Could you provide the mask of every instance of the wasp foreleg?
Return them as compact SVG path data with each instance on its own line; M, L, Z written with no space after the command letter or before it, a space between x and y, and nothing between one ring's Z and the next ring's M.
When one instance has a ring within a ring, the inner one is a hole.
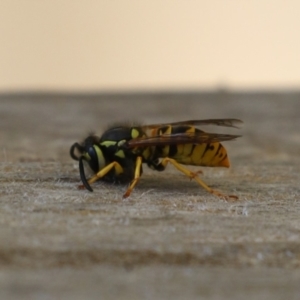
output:
M226 195L219 192L211 188L202 181L197 175L200 172L193 172L184 167L175 160L167 157L163 159L160 164L165 167L166 167L168 163L170 163L176 168L187 176L191 179L193 179L197 181L199 185L201 185L204 189L213 194L226 200L234 199L237 200L238 198L237 196L233 195Z
M122 167L118 162L114 161L106 166L100 171L94 175L87 181L88 185L89 185L95 182L103 177L114 168L115 168L116 173L119 174L123 173L124 171ZM93 191L91 188L90 191ZM79 187L82 188L82 186Z
M142 157L138 156L136 160L136 162L134 178L131 183L129 187L123 196L123 198L125 198L129 197L133 189L137 183L141 175Z

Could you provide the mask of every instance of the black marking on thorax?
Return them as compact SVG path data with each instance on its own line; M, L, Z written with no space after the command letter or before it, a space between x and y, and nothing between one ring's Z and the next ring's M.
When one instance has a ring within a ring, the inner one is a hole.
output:
M116 128L107 129L109 130L105 131L101 137L100 141L102 142L105 141L115 141L128 140L132 139L132 134L131 136L132 128L128 127L114 127Z

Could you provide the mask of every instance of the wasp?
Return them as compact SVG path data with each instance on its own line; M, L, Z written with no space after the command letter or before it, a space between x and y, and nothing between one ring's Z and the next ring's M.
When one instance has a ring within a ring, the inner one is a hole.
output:
M219 126L236 127L243 121L236 119L208 119L204 120L193 120L163 124L156 124L141 126L129 126L125 125L115 126L105 131L101 137L91 134L81 143L74 143L70 149L70 156L75 160L79 161L79 169L81 180L83 184L81 188L85 188L92 192L91 184L101 179L109 182L128 183L130 184L123 197L125 198L129 196L141 177L142 173L142 164L145 163L152 169L158 171L163 171L169 163L189 178L194 180L207 191L215 195L226 199L231 198L238 199L233 195L226 195L213 189L203 182L198 175L202 171L192 172L183 165L189 165L209 167L229 167L230 164L226 149L220 142L232 140L241 136L235 135L212 133L204 132L196 127L210 124ZM91 178L87 179L85 173L84 166L84 162L86 162L94 174Z

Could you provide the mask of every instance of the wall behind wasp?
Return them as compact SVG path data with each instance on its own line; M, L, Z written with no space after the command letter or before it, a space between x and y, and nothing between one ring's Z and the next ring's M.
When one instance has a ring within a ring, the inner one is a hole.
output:
M298 88L300 81L300 40L298 36L300 27L300 2L296 0L285 1L273 0L190 1L158 0L147 1L129 0L116 1L92 0L87 1L73 0L34 1L2 0L0 14L0 92L33 90L91 91L116 90L208 89L223 88L235 89L280 88Z

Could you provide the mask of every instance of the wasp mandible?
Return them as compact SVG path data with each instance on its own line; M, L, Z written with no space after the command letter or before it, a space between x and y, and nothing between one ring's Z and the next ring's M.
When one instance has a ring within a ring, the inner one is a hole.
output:
M229 167L230 165L226 149L220 142L231 140L239 137L239 135L208 133L196 128L202 125L213 125L231 127L236 127L243 122L237 119L208 119L206 120L193 120L162 124L156 124L141 126L124 126L126 125L115 126L105 131L101 137L91 134L81 143L75 143L71 146L70 153L71 157L79 162L79 167L80 175L83 185L87 190L92 191L91 184L100 179L110 182L125 183L130 183L128 188L123 197L128 197L136 185L142 174L142 164L145 163L152 169L158 171L163 171L169 163L188 177L195 180L206 190L214 195L228 199L230 198L237 199L233 194L228 196L209 187L198 176L199 172L193 172L182 165L189 165L209 167ZM84 168L84 160L88 164L94 174L91 178L87 180ZM78 156L75 152L79 152Z

